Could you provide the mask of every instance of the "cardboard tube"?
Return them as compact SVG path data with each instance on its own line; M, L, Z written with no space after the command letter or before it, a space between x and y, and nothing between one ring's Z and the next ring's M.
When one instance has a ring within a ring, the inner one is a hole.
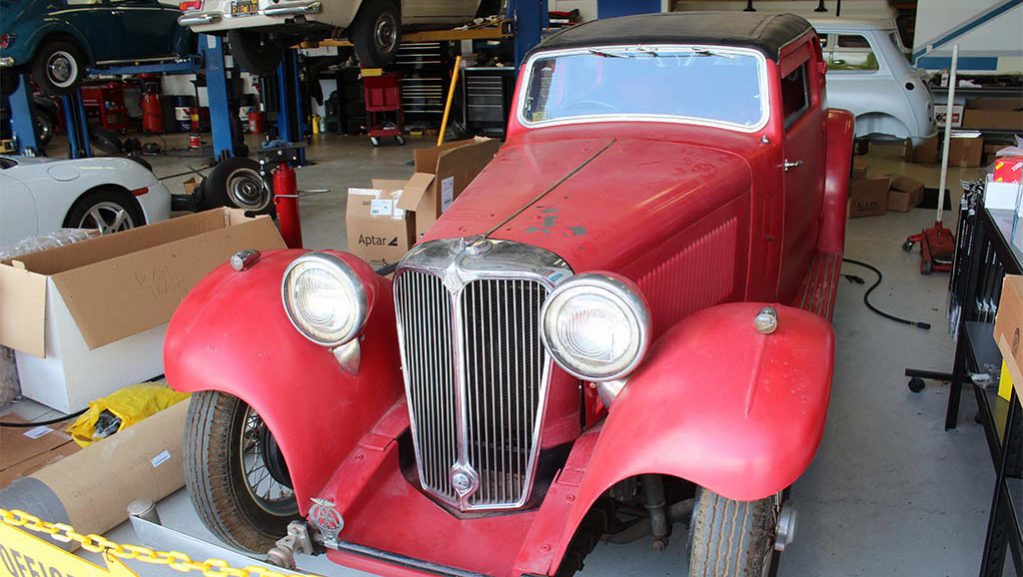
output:
M0 507L8 510L19 509L51 522L67 522L81 534L104 533L128 519L127 506L136 499L160 500L184 485L182 442L186 414L189 400L184 400L78 452L64 458L0 490Z

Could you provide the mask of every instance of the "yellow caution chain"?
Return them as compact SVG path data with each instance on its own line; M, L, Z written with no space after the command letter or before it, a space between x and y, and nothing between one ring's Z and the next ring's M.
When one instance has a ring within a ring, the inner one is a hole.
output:
M12 532L22 534L36 552L41 545L51 549L35 556L51 562L55 556L61 555L89 566L83 574L121 576L134 574L118 560L136 560L150 564L167 566L181 572L197 571L208 577L293 577L293 574L285 574L257 566L250 566L240 569L230 567L226 561L212 558L201 562L192 560L187 554L175 551L166 552L135 545L121 545L96 534L84 535L75 531L69 524L46 522L31 514L18 510L9 511L0 507L0 529L10 528ZM106 571L62 549L19 530L20 529L45 534L54 540L66 543L74 541L87 551L102 554L109 567ZM0 552L0 575L8 562L14 563L14 556L5 551ZM0 538L0 542L8 541L8 547L13 545L9 540ZM26 555L18 557L35 563ZM2 536L7 531L0 531Z

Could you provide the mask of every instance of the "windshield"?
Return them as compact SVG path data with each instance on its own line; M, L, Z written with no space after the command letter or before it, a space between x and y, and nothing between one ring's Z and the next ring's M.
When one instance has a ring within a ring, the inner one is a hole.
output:
M757 130L766 122L767 110L763 57L754 51L725 48L636 45L581 49L541 55L531 60L521 113L522 121L528 125L549 123L574 119L675 121L702 124L724 124L742 130Z

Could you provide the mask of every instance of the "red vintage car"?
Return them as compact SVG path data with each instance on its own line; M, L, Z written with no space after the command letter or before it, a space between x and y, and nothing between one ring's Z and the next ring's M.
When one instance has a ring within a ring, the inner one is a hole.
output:
M689 544L692 575L759 575L791 538L795 519L784 496L816 454L826 417L834 358L831 318L842 250L853 121L849 112L825 109L825 70L817 35L800 16L747 13L674 13L601 20L566 29L537 46L523 62L505 146L396 268L392 282L349 253L293 250L240 255L202 281L177 310L166 338L166 375L174 388L194 394L184 444L188 487L199 514L214 533L234 547L264 553L292 527L291 548L313 547L343 565L380 574L514 577L573 574L598 540L625 541L647 537L662 551L676 522L689 524L674 546Z

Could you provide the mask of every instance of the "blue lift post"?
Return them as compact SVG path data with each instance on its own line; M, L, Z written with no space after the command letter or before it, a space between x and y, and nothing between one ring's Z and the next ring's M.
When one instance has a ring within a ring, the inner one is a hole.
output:
M33 156L38 155L40 151L35 122L35 108L31 92L29 74L19 74L19 84L15 92L9 96L9 100L11 112L11 126L12 132L16 139L20 154Z
M65 125L68 139L69 155L72 159L92 157L88 133L87 123L82 96L80 89L76 89L72 94L61 97L65 118Z
M229 100L223 44L221 37L209 35L199 35L199 51L205 66L205 70L207 93L210 112L211 132L213 140L214 156L218 162L234 156L234 137Z
M514 43L516 69L520 64L525 54L540 42L543 30L549 27L547 0L508 0L506 17L514 21L515 30Z
M285 52L276 72L278 96L277 127L279 140L288 143L296 143L305 141L305 125L301 94L301 85L299 77L298 56L297 50L289 48ZM304 148L299 148L298 153L299 165L305 165L306 161Z

